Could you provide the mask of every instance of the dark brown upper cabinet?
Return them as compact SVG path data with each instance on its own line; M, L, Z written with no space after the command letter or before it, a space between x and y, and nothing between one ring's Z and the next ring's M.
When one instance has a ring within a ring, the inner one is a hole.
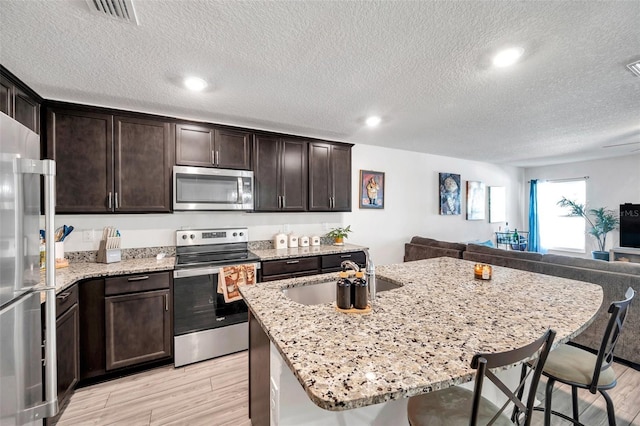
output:
M351 149L352 145L348 144L317 142L310 142L309 147L309 211L351 211Z
M0 111L6 114L35 132L40 134L40 107L42 99L15 76L0 65Z
M76 109L50 107L47 111L47 148L46 157L56 160L57 173L56 180L56 213L110 213L171 212L171 169L173 162L173 134L172 125L161 120L121 115L115 116L97 108L93 109L80 108Z
M176 164L188 166L214 167L245 170L250 170L251 166L250 158L252 133L244 131L190 124L176 124Z
M255 200L254 211L284 211L299 212L307 210L307 190L308 180L307 157L307 140L266 135L256 135L253 150L255 188L254 192Z

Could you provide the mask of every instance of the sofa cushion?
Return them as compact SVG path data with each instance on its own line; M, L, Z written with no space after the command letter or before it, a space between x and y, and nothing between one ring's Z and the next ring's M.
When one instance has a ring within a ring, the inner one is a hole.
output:
M605 271L623 273L635 275L640 275L640 265L622 262L607 262L600 260L582 258L550 254L545 254L542 259L543 262L576 267Z
M414 236L411 241L412 244L416 244L437 247L448 249L463 251L467 248L466 244L449 242L443 241L427 238L422 237Z
M467 251L472 252L481 253L494 256L514 258L521 260L536 261L541 261L543 256L542 254L534 252L525 252L513 250L507 250L495 248L488 247L483 245L473 244L467 244Z
M405 246L405 253L404 260L405 262L438 257L445 257L462 258L462 252L458 250L425 245L407 243Z

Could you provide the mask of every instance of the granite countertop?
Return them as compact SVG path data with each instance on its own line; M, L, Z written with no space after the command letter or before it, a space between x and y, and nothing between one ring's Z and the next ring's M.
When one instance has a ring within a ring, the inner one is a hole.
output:
M68 267L56 269L56 293L59 293L82 279L151 272L173 270L175 262L175 257L168 257L158 260L155 258L150 258L130 259L108 264L87 262L70 263ZM44 285L45 277L42 271L41 276L40 283Z
M337 312L332 304L305 306L292 301L282 293L281 289L336 279L334 274L297 278L241 287L240 291L259 322L312 401L320 407L329 410L345 410L411 396L471 381L475 372L468 366L474 353L504 351L529 343L539 337L551 326L557 333L555 344L566 341L578 334L591 323L603 300L602 288L594 284L496 266L491 281L474 280L473 275L473 262L443 257L394 265L378 266L377 277L401 284L401 288L378 293L371 314L348 314Z
M296 257L302 257L341 253L368 250L367 247L349 244L345 244L341 246L331 245L325 245L304 247L281 249L252 249L251 251L255 254L260 257L261 261L274 260Z

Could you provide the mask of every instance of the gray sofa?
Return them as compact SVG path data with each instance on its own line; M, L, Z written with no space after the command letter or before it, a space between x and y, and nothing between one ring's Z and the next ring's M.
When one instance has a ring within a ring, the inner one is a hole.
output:
M622 299L627 288L632 287L638 294L640 291L640 265L620 262L610 262L565 256L498 249L482 245L435 242L427 238L415 237L405 247L405 261L450 255L455 258L459 251L462 258L467 260L512 268L588 282L602 286L604 295L603 303L593 323L572 341L578 344L596 350L598 349L609 318L607 311L611 302ZM640 293L631 304L623 330L615 350L615 355L640 367ZM454 252L438 250L442 245L447 246L452 244L465 247ZM422 242L428 243L421 249L414 247Z
M466 244L448 242L416 236L414 236L409 243L405 244L404 262L416 260L440 257L451 257L461 259L463 251L467 248Z

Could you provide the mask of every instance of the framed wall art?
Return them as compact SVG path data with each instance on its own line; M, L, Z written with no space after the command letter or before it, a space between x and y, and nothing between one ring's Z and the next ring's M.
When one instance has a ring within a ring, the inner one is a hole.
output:
M489 196L489 223L504 222L506 219L506 196L505 187L491 186L488 188Z
M466 186L467 186L466 215L466 220L485 220L485 202L486 198L485 189L485 183L478 181L467 181Z
M460 184L460 174L444 173L439 173L439 187L440 215L461 215L460 197L461 195Z
M359 208L383 209L384 207L385 192L384 188L385 180L385 173L383 172L370 171L366 170L360 170Z

